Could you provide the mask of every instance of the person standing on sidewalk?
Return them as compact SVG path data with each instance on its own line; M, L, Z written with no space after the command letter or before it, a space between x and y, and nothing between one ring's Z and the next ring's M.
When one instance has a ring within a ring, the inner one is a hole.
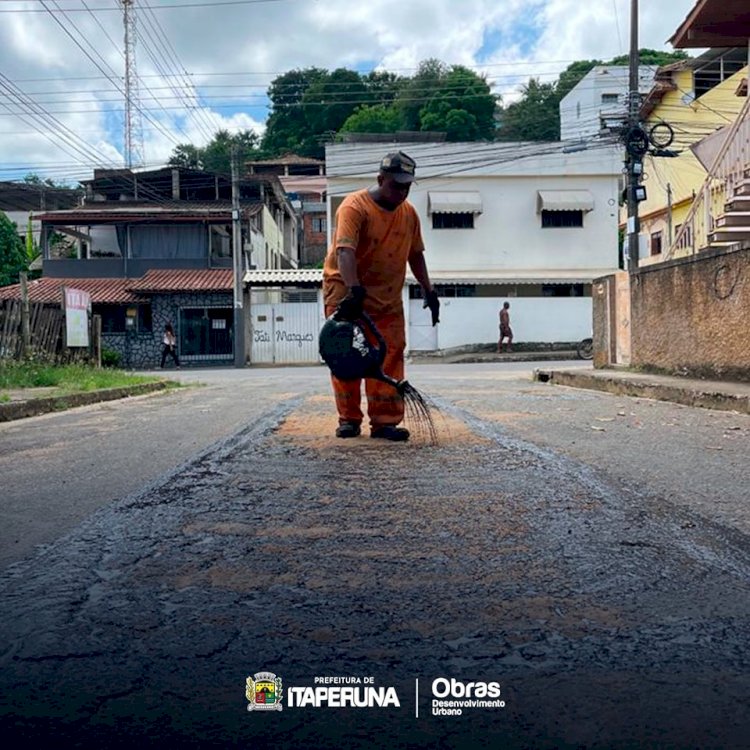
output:
M500 334L498 344L498 353L502 353L503 349L503 341L506 337L508 339L507 346L507 351L512 352L513 333L510 324L510 317L509 312L510 304L506 300L499 314L499 324Z
M177 369L180 369L180 363L176 351L176 338L173 327L171 323L166 323L163 336L163 345L161 361L161 369L164 369L167 356L171 356Z
M398 380L404 379L405 323L402 296L407 264L422 287L425 299L424 307L430 307L433 327L439 322L439 299L431 284L426 264L419 217L413 206L406 200L415 177L416 162L401 151L388 154L382 159L377 177L377 185L348 195L338 209L334 237L325 259L323 287L326 316L330 316L338 307L344 319L357 320L365 311L385 338L387 352L382 371ZM391 385L366 378L365 389L372 437L396 441L409 440L409 430L398 426L404 418L404 399ZM331 375L339 422L335 435L341 439L360 435L363 416L361 408L361 381L342 381Z

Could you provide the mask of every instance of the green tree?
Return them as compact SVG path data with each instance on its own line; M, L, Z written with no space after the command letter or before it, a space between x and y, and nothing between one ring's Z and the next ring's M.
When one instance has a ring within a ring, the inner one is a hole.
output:
M23 242L19 236L16 224L9 219L6 214L0 211L0 286L18 283L19 279L19 273L28 267L28 263Z
M61 182L58 182L50 178L43 178L35 173L29 173L23 178L23 182L30 185L72 190L71 186Z
M441 85L433 95L428 103L421 108L419 115L421 131L437 130L447 132L447 138L452 141L485 139L490 140L494 138L496 125L494 117L497 106L497 99L492 93L485 79L469 69L462 66L453 66L442 79Z
M348 118L358 107L368 103L368 92L361 75L355 71L339 68L320 78L307 89L302 100L302 109L311 133L319 137L338 132ZM323 148L321 143L319 154L323 155Z
M317 145L314 136L306 119L302 106L302 100L309 87L321 78L328 75L328 71L319 68L312 67L304 69L294 69L275 78L271 83L268 90L271 108L262 142L262 150L273 156L288 151L310 156L307 150L311 143L313 148Z
M254 131L245 130L232 134L225 130L218 130L211 142L202 148L197 147L192 144L178 144L173 150L167 163L172 166L195 169L199 169L227 174L231 174L231 158L233 145L238 147L240 164L246 161L260 158L261 154L259 150L259 138Z
M520 100L509 105L502 111L500 128L497 138L502 141L554 141L560 138L559 100L554 83L540 83L538 79L532 78L522 88L522 96Z
M170 166L181 167L191 169L202 169L202 156L201 149L192 144L179 144L173 150L167 163Z
M645 48L639 50L639 65L660 66L665 65L684 60L690 59L689 55L681 50L669 52ZM629 63L629 55L620 55L609 61L606 65L618 65L627 66Z
M393 102L400 91L406 84L409 80L393 73L382 71L372 71L362 78L368 94L368 100L373 104L389 104Z
M401 119L399 111L395 107L380 104L372 106L361 106L351 115L347 119L338 132L381 133L393 133L401 129Z
M395 103L401 114L403 129L415 131L422 129L420 115L422 109L440 90L443 82L449 72L449 67L439 59L431 58L421 62L414 76L405 83L398 93Z
M208 171L230 174L231 170L232 149L237 146L238 152L238 157L240 165L247 161L259 158L259 139L255 131L245 130L232 134L225 130L218 130L213 140L202 149L201 158L202 168Z

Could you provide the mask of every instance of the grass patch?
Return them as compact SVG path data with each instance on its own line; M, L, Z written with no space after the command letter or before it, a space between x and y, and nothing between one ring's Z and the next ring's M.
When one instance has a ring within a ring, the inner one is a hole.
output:
M5 393L1 394L0 395L0 403L9 403L11 399L9 394Z
M58 393L74 393L85 392L108 388L124 387L142 383L155 382L161 379L151 376L133 375L120 370L108 369L99 369L81 365L54 365L30 362L9 362L0 364L0 388L9 389L40 388L40 387L55 388Z

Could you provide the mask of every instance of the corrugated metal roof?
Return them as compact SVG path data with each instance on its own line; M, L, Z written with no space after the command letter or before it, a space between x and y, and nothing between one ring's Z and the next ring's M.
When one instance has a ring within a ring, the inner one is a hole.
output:
M143 277L131 281L131 290L142 292L164 292L169 293L202 291L207 292L213 291L220 292L233 291L233 271L229 269L182 269L178 270L170 269L159 269L157 270L149 270Z
M509 284L556 284L591 283L593 279L613 273L615 269L566 269L562 270L540 269L504 269L495 271L429 271L431 281L436 284L463 284L486 285ZM417 283L413 276L408 272L407 277L407 283L413 284Z
M133 279L121 278L65 278L45 277L28 283L29 301L48 304L61 304L62 287L71 287L88 292L91 296L92 303L107 304L119 304L148 301L147 299L131 291L130 288L133 283ZM20 299L20 283L0 288L0 299Z
M231 220L232 201L165 201L161 203L133 202L111 202L91 203L70 210L46 212L34 215L36 219L55 224L66 224L129 222L140 220L157 221L200 221L210 219ZM247 216L252 216L261 211L263 206L261 202L241 202L241 211Z
M242 282L251 286L318 285L322 284L323 276L323 269L269 269L267 270L250 270L246 272Z

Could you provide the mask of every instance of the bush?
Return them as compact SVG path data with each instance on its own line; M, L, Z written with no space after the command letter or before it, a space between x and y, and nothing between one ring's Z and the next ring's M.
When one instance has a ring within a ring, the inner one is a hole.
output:
M101 354L101 362L103 367L118 368L121 363L121 355L118 351L105 348L103 348Z

